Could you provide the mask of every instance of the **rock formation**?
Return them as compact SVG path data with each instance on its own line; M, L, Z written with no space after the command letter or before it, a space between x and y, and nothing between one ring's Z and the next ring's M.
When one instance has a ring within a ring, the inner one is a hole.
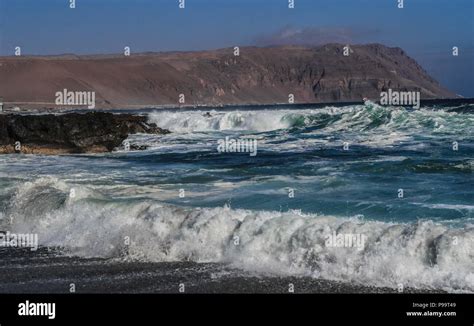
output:
M115 115L110 113L98 112L90 112L84 114L72 113L57 115L26 115L8 114L0 115L0 153L58 154L94 152L92 153L108 152L121 145L129 134L142 133L164 134L170 132L146 122L146 117L126 114Z

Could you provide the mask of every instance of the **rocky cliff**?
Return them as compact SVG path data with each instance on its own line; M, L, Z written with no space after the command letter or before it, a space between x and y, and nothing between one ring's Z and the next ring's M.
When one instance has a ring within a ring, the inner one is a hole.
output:
M157 105L178 105L179 94L184 94L186 105L197 105L287 103L289 94L294 94L296 103L312 102L357 101L364 97L379 100L380 92L389 88L401 90L419 90L422 98L452 98L456 95L442 87L400 48L390 48L379 44L353 45L349 56L343 56L343 44L330 44L312 48L292 46L259 48L253 47L241 47L239 56L235 56L232 48L211 51L135 54L129 57L116 55L98 56L14 57L0 57L0 94L6 102L14 102L26 105L35 103L45 106L54 106L56 92L66 89L74 91L95 91L97 107L125 107Z

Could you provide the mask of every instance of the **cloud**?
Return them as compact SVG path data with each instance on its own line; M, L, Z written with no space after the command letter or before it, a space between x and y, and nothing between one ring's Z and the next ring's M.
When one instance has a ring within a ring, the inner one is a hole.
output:
M351 29L343 27L338 28L332 27L306 27L302 28L287 26L272 34L259 36L255 39L254 44L258 46L287 45L320 45L330 43L358 43L365 40L378 33L378 30L363 30L351 28Z

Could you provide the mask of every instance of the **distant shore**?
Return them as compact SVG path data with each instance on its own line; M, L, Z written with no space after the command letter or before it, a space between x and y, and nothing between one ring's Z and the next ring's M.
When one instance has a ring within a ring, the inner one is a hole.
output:
M380 93L387 90L419 92L419 98L431 99L438 98L456 98L456 94L441 85L401 48L385 46L381 44L350 45L351 55L343 55L345 44L330 44L316 46L240 47L238 56L232 48L203 51L135 54L119 56L57 56L35 57L28 56L0 57L0 97L7 103L35 106L39 101L41 107L52 108L63 105L83 105L85 101L84 92L94 103L86 106L100 109L121 107L176 106L214 105L218 106L227 104L252 105L271 103L327 103L353 101L360 101L364 98L375 100L380 99Z
M71 106L67 107L61 106L49 106L41 102L33 102L26 104L22 102L5 102L3 110L0 113L47 113L70 112L91 112L95 111L114 112L130 112L144 110L203 110L207 109L232 110L248 110L272 108L291 108L295 109L316 108L321 108L329 106L334 106L339 107L353 105L362 105L365 101L345 101L321 102L299 103L275 103L257 104L253 103L237 104L233 103L218 105L213 104L185 105L168 104L152 105L128 105L123 107L109 108L102 108L90 109L86 107L79 107ZM431 105L435 104L441 106L447 106L469 104L474 104L474 98L441 98L437 99L421 99L421 105ZM371 102L377 103L375 100Z

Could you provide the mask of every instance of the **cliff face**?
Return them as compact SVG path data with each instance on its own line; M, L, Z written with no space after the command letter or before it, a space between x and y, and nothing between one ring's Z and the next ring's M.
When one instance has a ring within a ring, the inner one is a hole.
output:
M169 131L158 128L155 124L146 123L146 117L130 115L114 115L110 113L97 112L84 114L73 113L61 115L0 115L0 154L16 153L39 154L59 154L92 152L96 153L111 151L122 144L129 134L140 133L146 133L163 134Z
M380 92L389 88L403 90L419 90L422 98L454 98L455 94L443 88L399 48L390 48L377 44L351 46L352 51L348 57L343 55L343 44L331 44L312 48L300 47L272 47L266 48L244 47L240 49L240 56L235 57L231 48L212 51L138 54L127 57L120 56L6 57L0 58L0 94L6 102L41 102L45 106L54 106L56 92L66 89L73 91L96 91L96 107L116 107L178 104L179 94L184 94L186 104L244 104L283 103L288 102L288 94L294 94L296 103L310 102L357 101L364 97L379 100Z

